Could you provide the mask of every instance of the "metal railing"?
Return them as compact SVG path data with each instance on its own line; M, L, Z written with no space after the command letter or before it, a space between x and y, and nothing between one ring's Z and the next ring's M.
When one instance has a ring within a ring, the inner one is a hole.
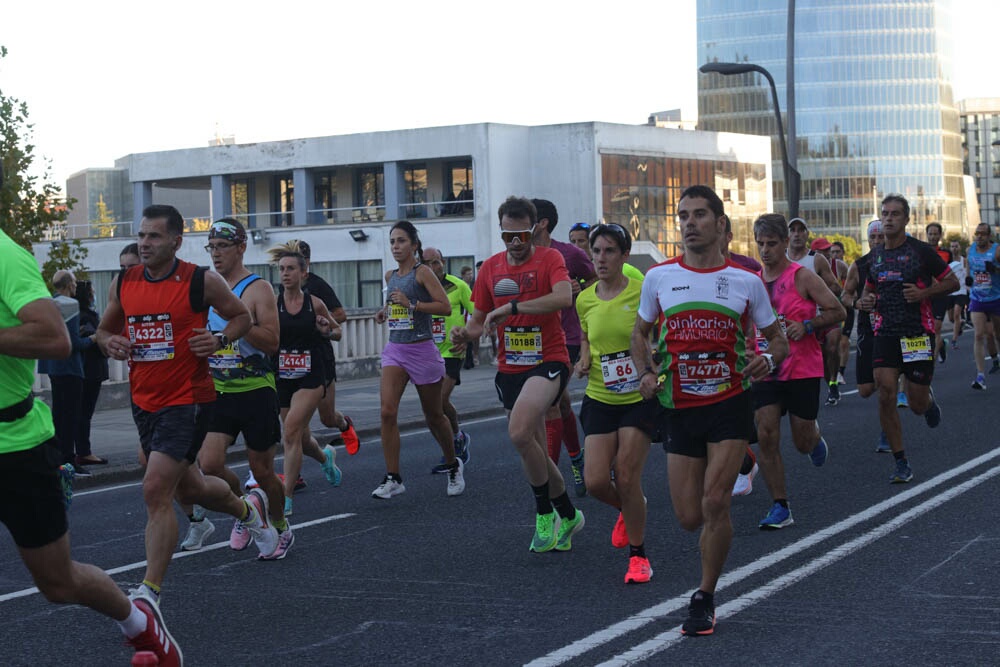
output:
M474 215L474 199L453 200L413 203L404 203L400 205L401 211L404 218L419 218L424 219L438 217L470 217Z
M313 209L307 210L307 224L311 225L334 224L355 224L384 221L386 214L386 206L346 207Z

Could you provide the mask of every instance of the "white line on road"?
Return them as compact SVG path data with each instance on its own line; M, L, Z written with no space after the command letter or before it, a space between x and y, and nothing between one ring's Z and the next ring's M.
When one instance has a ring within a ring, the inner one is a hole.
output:
M936 508L1000 474L1000 466L991 469L965 482L929 499L887 522L850 541L840 545L823 555L718 608L717 617L731 617L753 605L854 553ZM685 638L680 632L681 625L676 627L602 663L599 667L618 667L642 661L669 648Z
M820 543L854 527L859 524L877 517L888 510L949 481L966 472L1000 457L1000 448L996 448L965 463L883 501L783 548L722 576L715 590L723 590ZM671 599L646 609L528 663L528 667L536 667L560 665L589 651L686 607L689 601L690 592L682 596Z
M289 524L291 528L300 529L357 516L353 513L342 513L308 521L295 525ZM182 551L174 553L171 560L196 556L208 552L228 547L229 543L227 540L214 543L196 551ZM40 592L37 587L34 587L0 595L0 603L15 599L32 595ZM146 567L147 561L141 561L106 570L104 572L110 576Z

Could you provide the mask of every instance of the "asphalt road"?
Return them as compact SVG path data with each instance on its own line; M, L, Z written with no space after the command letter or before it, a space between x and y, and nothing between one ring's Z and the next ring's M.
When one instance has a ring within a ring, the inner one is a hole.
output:
M794 527L763 533L756 526L771 505L761 479L750 496L733 499L734 543L717 595L718 626L712 638L682 639L677 632L699 575L697 536L681 531L670 507L663 450L654 445L643 480L649 501L648 554L655 572L649 585L624 586L627 555L610 547L610 531L617 513L591 498L578 501L588 520L570 553L532 554L527 549L533 528L533 501L500 418L484 418L466 424L474 440L464 496L446 498L444 477L428 474L439 453L427 432L409 433L402 442L406 493L387 502L369 497L385 471L377 442L353 458L340 454L344 485L332 489L314 462L303 467L310 487L297 496L292 520L297 542L283 562L257 562L255 547L237 554L227 548L231 520L213 516L218 529L205 550L176 557L168 573L161 605L170 629L183 647L187 665L556 665L692 663L758 665L979 665L1000 663L1000 583L995 575L1000 532L996 520L1000 481L999 375L987 393L968 389L974 373L967 347L940 367L935 384L945 421L934 431L910 413L903 415L904 437L916 478L910 485L889 485L892 457L873 453L878 430L875 403L847 393L839 406L822 408L819 421L832 450L826 467L817 469L784 442ZM3 665L127 665L131 655L114 623L82 608L52 606L35 592L8 535L0 532L0 633ZM126 589L142 580L144 512L138 483L79 492L70 511L74 557L104 567Z

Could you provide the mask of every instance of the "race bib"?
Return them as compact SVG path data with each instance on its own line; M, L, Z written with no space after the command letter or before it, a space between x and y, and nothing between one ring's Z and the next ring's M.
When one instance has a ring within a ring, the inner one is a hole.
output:
M409 330L413 330L413 323L411 311L407 308L397 304L388 304L388 322L390 331Z
M638 375L628 351L622 351L617 353L601 355L600 359L602 376L605 388L614 393L626 393L638 390L639 384Z
M301 352L297 350L286 350L282 349L279 353L278 360L278 377L281 379L297 379L307 376L311 370L311 353L308 351Z
M932 353L930 337L927 335L911 337L900 337L900 343L903 363L907 363L921 361L928 361L932 359Z
M432 320L432 334L434 343L439 344L445 341L445 322L444 318L434 317Z
M678 354L677 372L681 391L686 394L701 397L708 397L728 391L732 386L732 379L730 367L726 360L726 353L722 351L716 352L695 352Z
M519 327L505 328L504 335L505 361L507 365L520 366L534 366L542 363L542 338L540 325L531 327Z
M983 272L977 271L973 273L974 281L974 286L979 287L990 287L992 284L992 280L990 272L981 271Z
M169 313L133 315L127 318L127 330L129 338L132 343L131 354L131 362L143 362L160 361L173 359L175 353L171 317Z
M210 368L216 370L229 370L243 368L243 359L238 350L238 341L232 341L229 345L219 350L214 354L209 356L208 360Z

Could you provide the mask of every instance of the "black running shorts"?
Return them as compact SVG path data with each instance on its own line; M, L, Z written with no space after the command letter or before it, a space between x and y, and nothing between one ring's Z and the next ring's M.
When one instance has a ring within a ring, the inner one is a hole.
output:
M750 440L753 430L753 417L750 391L745 391L728 399L706 406L682 409L665 410L661 423L661 430L664 436L664 450L668 453L697 458L707 458L707 443L717 443L728 440Z
M530 378L539 376L551 381L559 380L559 389L551 405L557 404L568 382L569 372L569 367L561 361L549 361L538 365L527 371L519 373L508 373L498 372L495 377L495 386L500 400L506 410L513 410L524 384Z
M754 382L751 390L754 411L769 405L779 404L781 408L781 416L790 413L804 420L815 420L818 415L821 378L807 378L782 381L770 381Z
M63 458L55 439L51 439L28 450L0 454L0 522L7 526L15 543L21 548L32 549L43 547L61 538L68 531L68 525L64 497L58 470Z
M215 402L175 406L169 406L155 412L148 412L133 404L132 409L133 418L138 430L141 446L148 459L151 452L160 452L177 461L187 461L194 464L212 419Z
M267 386L250 391L233 393L217 393L214 413L208 428L209 433L222 433L235 439L242 432L247 448L259 452L265 452L281 441L281 427L279 417L277 392Z
M664 410L656 398L623 405L606 403L584 396L580 410L580 421L586 436L613 433L622 428L631 427L639 430L651 437L659 425L661 414Z
M906 363L903 362L899 336L874 336L872 365L875 369L884 367L897 369L911 382L921 385L931 385L935 364L933 359ZM934 351L935 341L935 334L929 334L930 344L930 349Z

